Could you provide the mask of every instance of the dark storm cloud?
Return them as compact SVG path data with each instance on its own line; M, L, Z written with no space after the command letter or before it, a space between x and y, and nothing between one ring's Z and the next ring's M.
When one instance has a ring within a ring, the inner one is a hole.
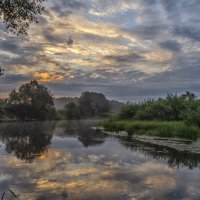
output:
M165 49L168 50L175 52L180 52L181 50L181 46L177 41L173 40L166 40L168 41L164 41L159 43L160 47Z

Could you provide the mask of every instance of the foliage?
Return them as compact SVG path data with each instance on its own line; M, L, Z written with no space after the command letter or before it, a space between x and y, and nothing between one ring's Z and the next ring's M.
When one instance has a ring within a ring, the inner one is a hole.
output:
M55 115L55 111L53 99L53 95L51 93L44 85L41 85L35 80L20 86L18 90L13 90L9 95L8 103L6 107L7 112L23 120L35 119L40 120L50 119Z
M138 111L139 106L137 104L133 104L131 105L126 105L122 107L119 114L119 118L123 119L132 118L135 116Z
M104 116L109 112L111 107L109 100L106 99L104 95L100 93L90 92L86 92L82 93L80 98L77 98L77 102L70 102L66 104L64 110L60 110L56 112L54 105L54 100L53 96L49 90L45 86L41 85L36 81L31 81L31 82L21 85L18 90L14 90L9 94L9 98L4 100L5 99L0 99L0 119L3 118L4 120L12 118L16 119L25 120L39 120L54 119L58 120L69 119L75 119Z
M195 94L194 94L190 92L186 92L185 94L179 95L171 93L167 94L166 98L162 99L143 101L143 102L126 105L125 106L121 108L121 110L118 115L119 119L125 119L146 120L159 120L163 121L167 120L168 121L172 120L179 121L183 120L186 121L196 121L195 124L200 126L200 122L197 118L200 108L200 100L196 98ZM198 120L191 119L192 116Z
M4 118L2 117L6 115L6 111L5 110L8 100L3 98L1 99L0 100L0 118Z
M135 134L151 135L155 136L168 137L175 137L184 138L195 139L199 136L200 130L200 100L196 96L196 95L190 92L186 92L186 93L179 95L171 93L167 94L166 98L162 99L143 101L143 102L126 105L122 108L118 115L113 119L106 121L102 124L104 128L108 129L110 131L127 131L130 135Z
M109 101L107 100L103 94L94 92L87 92L87 91L82 93L80 98L79 99L79 105L81 113L82 116L87 117L91 117L104 114L109 112L111 108Z
M66 104L65 109L65 115L67 119L80 119L81 117L80 109L74 102L70 102L72 103Z
M45 0L1 0L0 3L0 16L3 20L4 26L5 24L6 31L15 33L16 34L26 34L29 27L30 23L34 22L38 23L38 15L42 14L44 10L43 3Z
M125 120L121 120L111 119L100 123L100 125L104 127L106 129L105 130L114 132L125 131L130 135L146 135L164 137L173 137L191 139L196 139L199 137L200 133L200 129L195 126L189 126L182 122L172 121L174 122L164 121L141 121Z
M198 126L199 128L200 126L200 109L196 110L198 111L192 111L186 114L185 116L185 120L186 124L190 125L193 124Z

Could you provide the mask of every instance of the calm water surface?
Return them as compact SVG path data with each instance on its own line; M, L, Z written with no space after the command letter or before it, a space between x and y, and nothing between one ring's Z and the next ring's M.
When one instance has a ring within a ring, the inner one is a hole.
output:
M127 138L115 138L98 131L92 130L91 127L95 125L95 121L74 121L70 122L49 122L2 124L0 126L0 195L9 188L17 195L19 200L63 200L67 199L76 200L132 200L139 199L143 200L159 199L157 200L167 199L171 200L188 199L200 199L200 156L197 154L190 154L186 152L179 152L160 146L151 145ZM12 199L10 194L7 192L4 199Z

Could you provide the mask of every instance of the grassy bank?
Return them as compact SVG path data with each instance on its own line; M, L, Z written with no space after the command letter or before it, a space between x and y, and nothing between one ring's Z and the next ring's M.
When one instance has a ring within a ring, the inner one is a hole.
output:
M185 122L169 121L144 121L124 120L110 119L102 122L99 124L107 131L116 132L125 131L130 135L145 135L163 137L167 137L180 138L196 140L200 135L200 130L198 127L194 126L189 126L184 123Z

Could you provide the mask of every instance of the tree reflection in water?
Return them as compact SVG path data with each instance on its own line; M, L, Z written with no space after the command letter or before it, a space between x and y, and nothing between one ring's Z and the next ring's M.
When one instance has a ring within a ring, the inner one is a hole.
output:
M0 134L0 139L5 145L5 149L9 154L14 152L17 157L18 158L27 162L32 162L34 158L42 155L48 148L48 146L51 142L54 132L56 136L63 137L76 138L85 148L97 145L101 145L105 142L106 138L110 136L100 131L90 128L96 125L97 121L91 120L82 120L80 121L64 121L56 125L56 122L38 122L7 124L1 125ZM130 150L140 152L146 156L154 159L163 160L167 161L168 165L173 168L187 167L190 169L200 167L200 155L187 152L183 152L179 151L166 147L136 140L129 137L117 137L121 144L121 145Z
M171 148L153 144L136 140L129 137L119 137L120 143L125 147L133 151L137 151L142 153L148 157L155 159L162 160L167 160L169 166L173 168L177 168L178 169L182 167L187 167L190 169L196 168L200 168L200 155L198 154L181 151L176 150Z
M73 120L69 121L66 121L59 126L63 127L64 131L58 136L65 137L72 137L76 136L77 137L79 142L81 142L83 146L87 148L88 147L98 145L102 145L105 141L106 137L108 137L108 135L104 133L93 128L91 127L95 127L98 121L99 120L81 120L79 121Z
M1 128L0 133L0 139L6 145L5 150L9 153L10 153L14 152L18 159L24 160L27 162L32 162L34 158L39 156L45 152L46 150L47 152L47 147L51 142L55 128L55 123L53 122L31 122L29 123L25 122L27 123L22 123L8 124L4 126Z

